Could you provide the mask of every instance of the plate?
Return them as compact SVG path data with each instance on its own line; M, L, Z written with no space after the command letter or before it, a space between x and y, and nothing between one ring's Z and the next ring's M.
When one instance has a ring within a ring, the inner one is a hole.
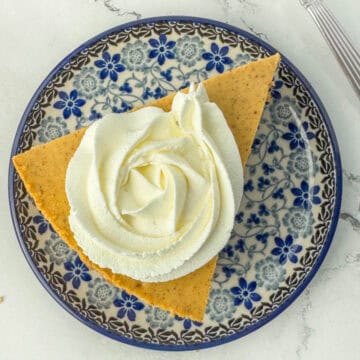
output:
M284 310L304 289L317 271L329 248L338 220L342 189L340 157L335 135L323 105L306 79L283 55L271 92L272 102L266 105L245 171L244 195L230 240L220 255L213 279L204 321L200 323L178 317L145 303L108 283L94 271L90 271L59 237L37 209L10 162L9 177L9 197L12 216L19 242L26 258L39 280L56 301L80 321L102 334L123 342L142 347L165 350L191 350L217 345L239 338L267 323ZM34 95L25 111L14 139L12 155L89 125L109 112L122 112L144 103L233 68L277 52L271 46L243 30L211 20L186 17L168 17L141 20L116 27L93 38L68 55L46 78Z

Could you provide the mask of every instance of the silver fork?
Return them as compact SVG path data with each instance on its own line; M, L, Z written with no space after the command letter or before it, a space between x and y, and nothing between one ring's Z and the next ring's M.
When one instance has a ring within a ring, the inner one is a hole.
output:
M329 45L348 78L351 82L358 96L360 97L360 54L351 42L351 41L336 18L322 1L318 0L300 0L300 2L311 15L323 36Z

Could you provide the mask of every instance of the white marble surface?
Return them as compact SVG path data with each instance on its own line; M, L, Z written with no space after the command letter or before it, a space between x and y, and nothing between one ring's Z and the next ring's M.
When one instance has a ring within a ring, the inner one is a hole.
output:
M0 46L0 107L1 111L0 134L0 293L5 298L0 307L0 359L143 359L339 359L360 359L360 346L358 336L360 328L360 163L357 156L360 152L360 103L314 24L297 0L210 0L206 1L182 0L178 1L160 0L76 0L51 1L47 0L0 0ZM314 86L330 115L340 144L344 173L344 192L341 216L332 247L320 271L307 289L293 305L271 323L246 337L223 346L189 353L167 353L140 349L119 343L100 335L84 326L68 314L46 293L29 268L19 248L9 214L7 195L7 169L12 140L25 107L36 88L57 62L82 42L108 28L137 18L170 15L193 15L217 19L245 29L268 41L297 65ZM340 20L356 44L360 45L360 27L359 22L360 2L356 0L325 0Z

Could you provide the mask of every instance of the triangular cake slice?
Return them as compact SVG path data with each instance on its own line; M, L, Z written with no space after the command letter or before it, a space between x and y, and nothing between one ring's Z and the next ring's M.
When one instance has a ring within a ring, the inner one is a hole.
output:
M67 166L79 144L86 128L75 132L42 145L37 146L23 153L14 156L13 162L28 192L34 200L36 205L66 243L77 252L82 260L89 268L97 270L108 281L147 302L181 316L201 321L204 314L212 279L216 264L217 256L201 268L179 279L161 283L144 283L119 274L114 274L108 269L101 268L90 261L78 246L70 229L68 221L69 207L65 191L65 178ZM204 85L211 101L216 103L221 108L237 142L243 163L245 165L259 123L272 81L274 74L281 57L277 54L270 57L250 63L204 81ZM147 105L162 107L166 111L170 111L174 93Z

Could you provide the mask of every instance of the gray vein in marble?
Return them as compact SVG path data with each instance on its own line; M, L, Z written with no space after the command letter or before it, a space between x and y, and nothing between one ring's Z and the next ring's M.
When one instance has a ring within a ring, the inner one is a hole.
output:
M309 289L305 289L303 297L303 299L305 303L301 310L302 328L301 340L296 349L296 354L298 359L299 358L300 359L304 353L308 349L308 345L309 339L314 332L315 330L307 324L307 316L308 312L312 309L312 303L310 299L310 291Z
M360 233L360 221L357 219L351 214L347 212L342 212L340 215L340 219L345 220L343 221L349 222L353 229L355 231ZM360 204L359 205L360 207Z
M349 264L360 263L360 253L357 253L353 254L347 254L345 258L346 265L347 264Z
M308 349L310 336L311 337L315 332L317 330L308 325L308 314L312 309L311 292L311 288L306 288L304 292L302 297L303 305L301 309L300 316L302 321L302 325L301 336L300 341L296 349L296 356L300 360ZM322 281L329 280L333 277L330 274L349 266L355 264L360 264L360 253L352 253L350 254L346 254L341 263L335 266L326 267L322 267L319 272L319 276L321 277Z
M262 39L268 40L268 38L266 34L262 32L257 31L254 27L254 26L248 23L243 17L239 17L242 22L247 29L251 32L258 37Z
M348 170L343 170L343 174L344 176L350 183L355 184L360 184L360 175L357 175L351 172L346 171Z
M302 322L301 338L299 343L296 349L296 355L298 359L301 359L308 348L309 344L309 340L316 330L308 325L308 314L311 310L313 305L311 299L311 291L308 287L304 292L302 297L303 305L301 309L300 315ZM326 280L330 280L332 278L331 273L334 273L344 268L354 264L360 264L360 253L353 253L349 254L346 254L341 263L335 266L322 267L319 272L319 276L321 277L322 281Z
M351 225L352 229L358 233L360 233L360 200L356 193L351 197L356 198L357 198L357 208L353 211L345 211L341 212L340 217L340 218ZM360 175L358 175L346 170L343 170L343 176L345 181L346 179L348 186L344 187L348 192L350 187L351 189L351 185L357 188L360 184Z
M230 0L221 0L221 7L224 14L224 21L225 23L229 23L230 17Z
M121 17L128 16L134 16L137 20L141 19L142 15L139 13L135 11L131 11L122 9L119 5L118 7L117 1L111 0L103 0L102 2L106 8L112 12L116 15ZM97 1L99 0L94 0Z
M319 272L319 276L323 279L321 280L327 280L331 279L331 277L330 273L333 273L343 269L351 265L358 264L360 264L360 253L353 253L349 254L346 254L342 262L335 266L332 266L322 267Z
M257 8L257 4L251 1L247 0L237 0L238 3L243 7L250 11L254 14Z
M306 288L302 296L303 305L300 312L300 315L302 322L301 336L300 341L296 349L296 355L298 359L301 359L307 350L309 346L309 341L310 337L317 331L308 324L308 315L312 308L311 296L311 288ZM340 270L351 265L360 264L360 253L352 253L350 254L346 254L344 258L342 263L335 266L323 267L319 270L319 275L322 281L330 280L335 273Z

